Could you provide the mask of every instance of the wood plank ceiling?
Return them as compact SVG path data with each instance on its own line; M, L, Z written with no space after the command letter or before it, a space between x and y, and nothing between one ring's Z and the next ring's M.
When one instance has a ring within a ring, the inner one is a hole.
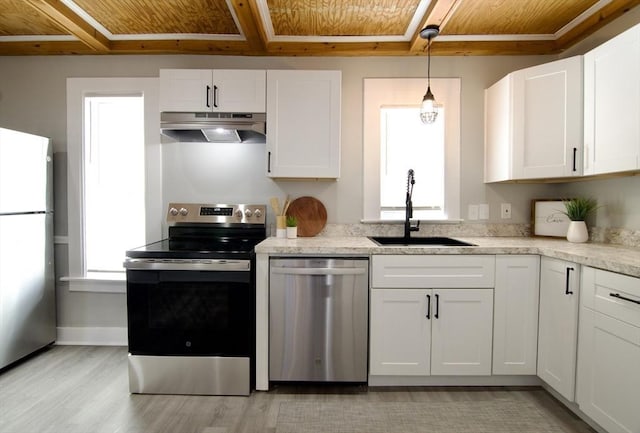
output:
M432 55L481 55L548 54L561 52L627 11L640 5L639 0L247 0L0 0L0 55L127 54L189 54L271 56L324 56L423 55L427 42L419 37L419 31L428 24L440 24L441 33L432 43Z

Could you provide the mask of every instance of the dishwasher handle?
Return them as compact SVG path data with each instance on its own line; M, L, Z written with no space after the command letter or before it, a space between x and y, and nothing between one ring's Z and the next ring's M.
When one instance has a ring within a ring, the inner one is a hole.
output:
M271 266L271 272L275 274L294 275L354 275L365 274L368 270L365 268L306 268L302 267L298 268L294 267L275 267Z

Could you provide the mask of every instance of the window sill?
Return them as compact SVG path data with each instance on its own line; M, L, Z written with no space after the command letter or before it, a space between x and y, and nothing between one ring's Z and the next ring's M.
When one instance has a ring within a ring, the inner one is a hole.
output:
M97 272L93 273L88 273L86 277L76 277L68 276L60 278L60 281L65 281L69 282L69 291L76 292L105 293L126 293L126 277L125 273L102 273Z

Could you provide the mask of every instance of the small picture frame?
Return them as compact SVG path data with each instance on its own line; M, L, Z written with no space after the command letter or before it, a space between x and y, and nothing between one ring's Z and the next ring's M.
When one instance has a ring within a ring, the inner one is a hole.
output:
M570 221L570 219L563 213L565 208L563 200L557 199L533 199L531 205L531 235L535 237L566 237Z

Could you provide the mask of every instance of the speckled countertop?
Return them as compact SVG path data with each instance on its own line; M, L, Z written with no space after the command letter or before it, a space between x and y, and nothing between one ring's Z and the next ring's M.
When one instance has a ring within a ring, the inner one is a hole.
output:
M454 237L460 240L475 244L477 246L463 247L403 246L379 246L365 236L331 237L320 236L308 238L284 239L271 237L257 245L255 249L257 254L280 255L351 255L366 256L374 254L536 254L570 261L584 265L638 277L640 277L640 248L610 244L588 243L576 244L560 239L517 237Z

